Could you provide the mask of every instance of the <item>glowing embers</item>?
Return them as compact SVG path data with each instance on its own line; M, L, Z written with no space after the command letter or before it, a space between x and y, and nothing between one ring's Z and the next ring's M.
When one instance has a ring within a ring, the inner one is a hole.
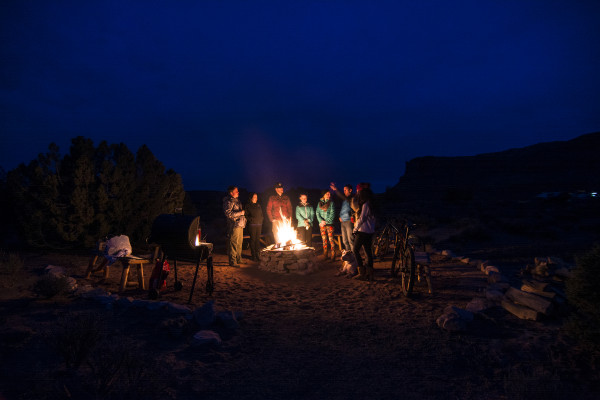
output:
M280 209L280 214L282 219L274 222L276 230L275 231L275 238L276 244L267 247L268 250L299 250L309 248L304 243L297 238L297 233L292 224L292 219L284 217Z

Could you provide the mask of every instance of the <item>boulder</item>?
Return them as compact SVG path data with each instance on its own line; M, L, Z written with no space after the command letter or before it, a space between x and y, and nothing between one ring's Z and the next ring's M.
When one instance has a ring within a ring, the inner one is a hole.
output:
M212 345L216 346L221 345L222 341L219 334L211 330L202 330L194 334L192 341L192 346Z
M216 319L224 326L228 329L234 330L238 328L239 324L233 312L229 311L221 311L223 312L218 312L216 315Z
M202 328L207 327L211 325L215 322L216 316L214 306L214 300L210 300L202 306L198 308L193 312L193 316L196 323Z

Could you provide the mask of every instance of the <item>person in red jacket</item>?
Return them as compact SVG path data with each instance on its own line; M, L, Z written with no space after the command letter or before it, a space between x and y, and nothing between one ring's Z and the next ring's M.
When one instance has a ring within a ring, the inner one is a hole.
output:
M284 191L282 183L278 183L274 186L276 194L269 197L266 212L267 216L272 224L274 243L276 243L277 239L276 233L277 227L277 222L282 220L282 216L288 219L292 219L292 207L291 202L288 196L283 194Z

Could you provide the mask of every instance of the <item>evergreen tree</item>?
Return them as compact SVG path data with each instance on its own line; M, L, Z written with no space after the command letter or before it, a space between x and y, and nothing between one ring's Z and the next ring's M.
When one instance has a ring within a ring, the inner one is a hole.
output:
M151 225L157 215L172 211L183 204L184 192L180 176L171 170L166 171L162 163L158 161L145 145L139 149L136 156L123 144L109 144L102 142L96 149L91 140L80 136L73 139L69 154L61 159L58 148L53 142L49 147L49 152L41 155L27 165L22 164L6 175L6 187L15 211L15 219L23 237L29 245L42 248L89 247L100 237L111 234L127 234L135 245L142 243L150 233Z

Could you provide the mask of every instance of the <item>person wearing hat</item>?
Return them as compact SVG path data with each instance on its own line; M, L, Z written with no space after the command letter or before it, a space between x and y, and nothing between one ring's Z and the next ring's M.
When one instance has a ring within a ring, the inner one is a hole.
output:
M335 261L335 244L333 235L335 214L335 206L331 198L331 194L328 190L324 190L316 208L316 216L319 224L323 247L323 255L326 260L327 256L328 240L331 248L330 260Z
M288 196L283 194L284 191L282 183L279 182L274 186L276 194L269 197L266 210L267 216L272 224L272 228L274 243L278 240L276 235L278 222L282 221L283 217L290 219L292 215L292 207L291 202Z

